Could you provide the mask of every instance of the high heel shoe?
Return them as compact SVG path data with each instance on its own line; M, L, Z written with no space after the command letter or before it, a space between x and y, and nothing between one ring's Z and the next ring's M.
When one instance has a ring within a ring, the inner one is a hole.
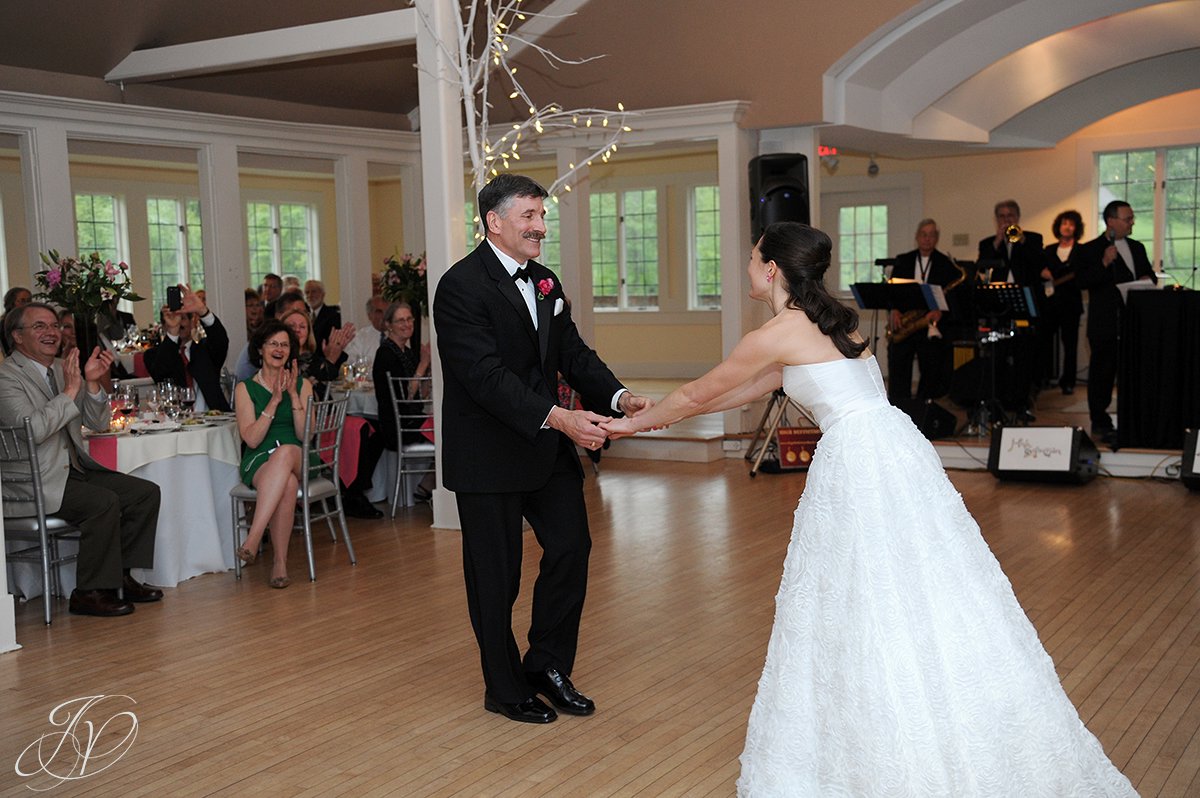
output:
M243 545L235 548L235 554L242 563L247 566L253 565L257 557L258 556Z
M418 504L426 503L430 503L432 499L432 492L428 489L419 485L414 491L413 496L414 502Z

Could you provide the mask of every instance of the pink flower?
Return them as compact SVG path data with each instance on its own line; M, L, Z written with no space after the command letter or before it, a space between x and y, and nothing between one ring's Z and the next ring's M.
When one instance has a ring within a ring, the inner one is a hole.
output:
M48 271L46 275L46 282L49 287L53 288L59 286L62 281L62 273L59 268L55 268Z
M549 278L545 278L537 282L538 296L538 300L543 299L554 289L554 281Z
M426 273L426 263L423 259L416 264L416 270L418 275L424 277Z
M106 261L104 265L104 270L106 275L110 277L114 276L119 274L119 269L113 265L111 261Z

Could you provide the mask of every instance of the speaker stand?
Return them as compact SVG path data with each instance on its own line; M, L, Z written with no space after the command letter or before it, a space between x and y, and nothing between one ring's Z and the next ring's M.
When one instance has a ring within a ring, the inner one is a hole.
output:
M986 392L980 391L981 398L977 404L969 413L963 427L958 434L967 434L981 439L990 435L994 426L1007 426L1010 419L996 395L995 345L998 341L1014 336L1011 331L992 331L978 338L981 358L986 355L989 362L987 371L988 383Z
M811 417L780 388L773 391L752 439L745 459L752 461L750 476L755 477L765 456L772 447L778 452L778 430L786 418L788 407L792 407L802 416L817 426Z

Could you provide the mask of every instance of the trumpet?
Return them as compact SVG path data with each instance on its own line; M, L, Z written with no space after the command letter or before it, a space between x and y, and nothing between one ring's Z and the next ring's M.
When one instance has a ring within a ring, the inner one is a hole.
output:
M1017 243L1023 238L1023 232L1020 226L1016 224L1012 224L1005 228L1004 236L1008 243Z

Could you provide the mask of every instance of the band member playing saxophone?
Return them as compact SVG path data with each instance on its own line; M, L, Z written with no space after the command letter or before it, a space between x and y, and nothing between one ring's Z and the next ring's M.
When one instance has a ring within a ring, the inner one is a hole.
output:
M916 396L921 399L932 399L946 394L949 389L952 351L949 337L938 328L943 321L943 312L938 310L902 312L893 308L890 312L888 339L888 397L894 404L912 397L912 374L914 356L919 364L920 377ZM964 274L947 256L936 249L939 239L939 230L936 222L928 217L919 223L915 238L918 249L896 256L892 280L910 280L925 284L938 285L948 292L962 282Z

